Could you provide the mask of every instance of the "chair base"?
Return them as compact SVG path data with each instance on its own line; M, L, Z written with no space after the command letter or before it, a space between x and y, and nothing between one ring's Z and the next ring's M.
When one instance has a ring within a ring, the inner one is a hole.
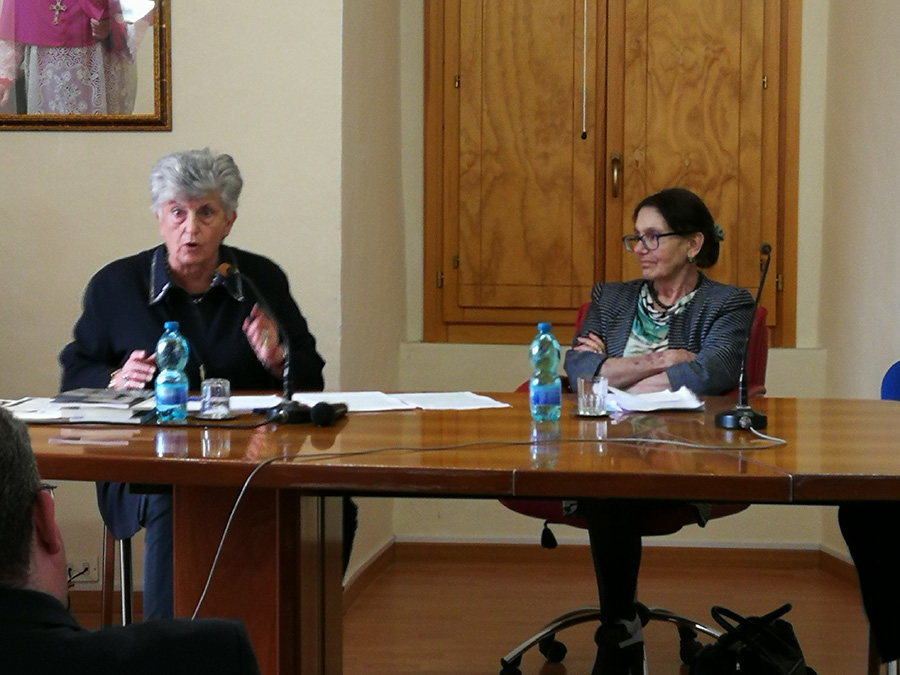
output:
M106 627L112 625L112 621L114 594L114 573L115 551L116 542L110 530L104 526L103 553L103 574L101 580L101 627ZM131 538L118 540L121 591L120 596L121 625L129 625L133 620L133 596L132 557Z
M523 654L536 645L547 660L552 663L561 662L567 653L566 645L556 640L556 633L572 626L588 622L600 622L600 607L593 606L578 608L560 615L547 624L538 632L516 647L500 660L501 666L500 675L521 675L519 668ZM637 609L643 623L652 620L674 623L678 628L680 639L680 659L687 665L700 646L697 636L702 633L714 639L720 636L721 632L661 607L646 607L636 602Z

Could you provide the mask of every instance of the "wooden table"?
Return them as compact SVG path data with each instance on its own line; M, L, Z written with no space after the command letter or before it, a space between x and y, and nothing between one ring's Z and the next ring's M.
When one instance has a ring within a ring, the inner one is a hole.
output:
M769 416L768 434L788 441L774 448L747 432L716 429L713 414L734 404L730 399L708 399L706 412L631 414L615 421L572 417L572 399L565 399L559 443L534 447L526 394L493 394L513 407L470 411L412 411L352 414L333 427L270 426L253 429L198 428L33 426L30 431L41 475L46 479L105 480L173 484L176 614L189 617L198 601L224 527L241 485L259 461L288 454L257 472L236 513L200 616L238 616L246 622L264 674L341 672L341 507L338 495L427 496L480 498L597 496L768 503L837 503L845 500L896 498L900 493L900 437L895 430L900 404L886 400L759 399L753 407Z

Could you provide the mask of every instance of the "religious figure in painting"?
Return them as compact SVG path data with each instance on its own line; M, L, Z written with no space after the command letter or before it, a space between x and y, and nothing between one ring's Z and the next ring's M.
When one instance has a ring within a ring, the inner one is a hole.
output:
M151 20L154 3L147 0L0 0L0 107L6 102L18 76L24 77L25 107L28 114L132 114L137 88L135 61L139 39Z

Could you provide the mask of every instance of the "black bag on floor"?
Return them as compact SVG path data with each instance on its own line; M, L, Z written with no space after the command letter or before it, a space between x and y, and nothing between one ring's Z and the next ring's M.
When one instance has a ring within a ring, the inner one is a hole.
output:
M789 603L761 617L744 617L724 607L714 606L711 611L712 617L725 631L715 642L705 645L697 651L690 664L690 675L730 675L736 673L743 675L816 675L814 670L806 665L798 640L790 623L780 618L792 608Z

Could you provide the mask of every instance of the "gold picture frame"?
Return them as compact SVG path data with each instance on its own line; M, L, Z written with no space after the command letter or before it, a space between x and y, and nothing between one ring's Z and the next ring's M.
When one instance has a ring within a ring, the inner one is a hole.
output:
M23 131L171 131L171 55L170 0L155 0L155 6L153 10L152 35L153 50L152 59L153 86L152 99L153 112L142 112L138 110L132 114L30 114L23 111L0 114L0 130ZM144 94L147 110L151 107L149 103L149 94ZM150 66L146 64L146 70L150 72Z

